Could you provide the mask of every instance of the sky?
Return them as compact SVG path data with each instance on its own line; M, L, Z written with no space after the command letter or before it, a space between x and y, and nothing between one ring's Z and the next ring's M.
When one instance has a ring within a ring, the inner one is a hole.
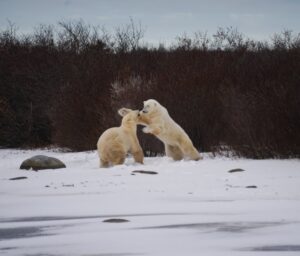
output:
M219 27L227 27L232 26L249 38L259 40L269 40L273 34L289 29L296 33L300 33L300 0L180 0L77 0L0 0L0 29L6 29L9 20L17 25L21 33L27 33L32 32L34 28L40 24L50 24L55 25L60 21L71 21L82 20L90 25L103 26L109 31L113 32L118 27L124 26L130 22L131 17L135 23L141 23L143 29L145 30L144 41L153 44L161 43L168 44L176 39L176 37L184 34L191 35L195 32L199 31L206 32L210 35L216 32Z

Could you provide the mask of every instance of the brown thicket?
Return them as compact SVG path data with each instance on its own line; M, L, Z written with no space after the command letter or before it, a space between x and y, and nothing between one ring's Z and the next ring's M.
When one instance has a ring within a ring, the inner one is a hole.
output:
M192 36L182 35L170 46L149 47L141 44L144 31L131 20L130 24L116 30L114 35L108 33L102 28L89 26L82 21L76 22L60 22L57 27L42 25L36 28L32 34L20 36L17 32L14 25L10 23L7 29L0 31L0 146L5 147L36 147L48 145L55 145L78 151L95 149L97 140L102 132L112 126L118 126L120 121L116 111L123 106L141 110L144 99L154 98L167 108L171 116L184 128L200 151L234 153L239 156L254 158L283 157L300 157L300 37L287 30L274 35L271 42L259 42L248 39L234 28L220 28L211 38L205 33L199 32ZM155 155L163 152L162 143L155 138L138 131L141 144L147 155Z

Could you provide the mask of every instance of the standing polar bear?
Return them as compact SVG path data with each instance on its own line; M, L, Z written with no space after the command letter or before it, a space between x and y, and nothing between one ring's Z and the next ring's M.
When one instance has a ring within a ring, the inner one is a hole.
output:
M129 152L133 155L135 162L143 164L144 155L136 134L137 128L137 124L141 124L139 120L140 115L138 110L134 110L123 108L118 111L119 115L123 116L122 122L120 127L114 127L107 130L101 135L98 141L97 146L99 156L100 160L100 167L108 167L111 165L116 165L123 164L125 160L127 152Z
M186 158L193 160L198 160L202 159L198 151L194 147L192 142L189 137L181 127L172 119L168 113L167 109L154 99L150 99L144 102L144 107L142 111L140 111L140 120L148 126L143 128L143 133L150 133L154 135L164 143L165 147L166 155L173 158L175 160L180 160Z

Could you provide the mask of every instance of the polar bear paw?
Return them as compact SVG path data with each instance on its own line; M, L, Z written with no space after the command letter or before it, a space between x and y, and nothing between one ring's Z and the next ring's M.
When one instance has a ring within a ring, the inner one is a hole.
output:
M145 133L151 133L151 129L150 128L146 126L147 127L145 127L141 130Z

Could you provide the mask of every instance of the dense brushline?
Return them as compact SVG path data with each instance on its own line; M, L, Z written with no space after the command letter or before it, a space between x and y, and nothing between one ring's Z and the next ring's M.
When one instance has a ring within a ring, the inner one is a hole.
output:
M76 151L95 149L98 137L106 128L119 125L120 121L117 115L117 108L122 107L141 108L143 100L154 98L161 102L168 109L170 114L188 133L199 151L225 152L229 151L241 156L256 158L279 157L300 157L300 37L287 31L274 35L271 42L259 42L248 39L233 28L219 29L210 39L206 34L196 33L194 37L180 36L172 46L149 47L140 43L144 31L132 23L110 35L81 21L75 23L61 22L56 30L53 26L39 26L33 34L20 36L13 25L0 32L0 145L4 147L35 147L55 144ZM142 147L147 155L162 153L163 147L157 139L139 132Z

